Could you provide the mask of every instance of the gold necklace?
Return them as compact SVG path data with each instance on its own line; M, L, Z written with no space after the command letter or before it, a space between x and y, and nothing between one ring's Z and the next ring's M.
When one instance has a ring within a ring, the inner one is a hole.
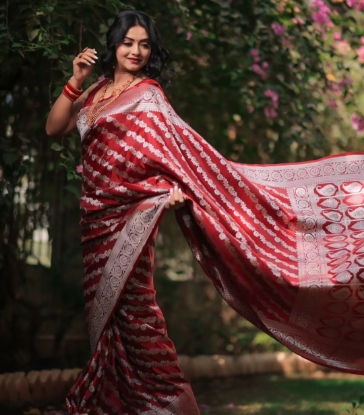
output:
M109 80L105 85L102 90L99 97L93 104L88 113L87 120L88 127L91 128L97 118L104 109L118 98L130 85L137 77L135 74L132 79L130 79L123 84L120 88L115 88L113 80ZM107 90L109 86L112 86L111 98L114 94L114 96L111 100L107 102L95 111L97 104L103 100L105 96Z

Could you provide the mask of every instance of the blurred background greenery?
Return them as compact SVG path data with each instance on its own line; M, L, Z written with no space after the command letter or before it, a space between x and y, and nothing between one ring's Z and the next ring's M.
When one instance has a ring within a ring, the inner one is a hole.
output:
M7 0L0 5L2 17L0 25L0 105L2 114L0 124L0 372L46 368L82 366L90 354L84 315L81 285L83 276L78 227L79 216L80 177L76 170L81 161L77 134L57 140L47 138L44 128L48 111L72 72L72 59L85 46L94 47L100 54L104 48L106 31L119 11L136 8L152 16L170 53L169 66L175 73L166 92L177 113L228 158L241 163L264 163L295 162L347 151L363 151L363 114L364 86L362 76L364 60L364 3L360 0L264 0L168 0L161 2L137 0L127 3L116 0L29 0ZM159 302L168 322L169 334L175 342L178 352L191 355L220 353L239 354L243 352L280 350L281 346L254 328L225 304L199 268L182 237L172 214L168 213L161 224L156 257L156 283ZM97 66L89 84L102 74Z

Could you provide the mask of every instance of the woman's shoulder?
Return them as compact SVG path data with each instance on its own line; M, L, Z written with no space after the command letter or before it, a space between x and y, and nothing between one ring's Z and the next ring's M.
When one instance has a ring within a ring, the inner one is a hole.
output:
M156 80L149 78L143 78L140 82L135 85L135 87L139 88L143 88L143 89L147 88L152 89L157 89L161 91L163 91L162 87L161 86Z
M156 80L148 78L147 77L134 86L134 91L138 93L138 94L142 100L161 102L161 97L163 97L162 101L167 101L164 91L160 84Z

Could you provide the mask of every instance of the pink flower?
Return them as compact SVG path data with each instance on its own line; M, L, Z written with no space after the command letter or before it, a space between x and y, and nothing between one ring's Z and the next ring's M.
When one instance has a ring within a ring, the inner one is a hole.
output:
M265 61L263 62L262 63L262 68L264 69L268 69L270 65L269 64L269 63Z
M326 4L323 0L311 0L311 4L312 4L310 8L312 12L312 18L315 23L322 28L330 27L334 26L332 21L331 20L330 16L331 10Z
M254 107L250 105L249 107L248 105L248 113L251 114L255 111L255 108Z
M337 84L333 82L330 82L328 85L328 90L334 93L338 96L341 96L343 91L342 90L340 86L340 84Z
M187 32L186 39L188 42L192 37L192 33L191 32Z
M364 36L360 38L360 41L363 46L364 44Z
M274 91L270 89L268 89L264 92L264 96L271 99L272 101L272 106L273 108L277 108L279 105L279 98L278 94Z
M205 30L200 30L200 34L201 32L204 36L208 36L209 32Z
M334 45L333 45L337 53L345 56L346 55L351 51L351 48L348 42L344 40L342 40L334 42Z
M271 90L272 89L267 89L264 93L264 94L266 97L270 97L273 101L277 101L278 100L278 96L275 91Z
M264 80L268 78L268 74L257 64L253 64L252 66L252 70L256 73L261 76Z
M316 8L323 12L327 13L330 12L330 8L327 5L324 0L311 0L312 6L310 7Z
M339 83L339 87L341 88L348 85L353 85L354 81L353 79L348 77L344 77Z
M260 51L256 49L251 49L250 52L251 56L256 57L258 57L260 53Z
M284 38L282 40L282 44L287 47L289 48L293 46L292 42L288 39Z
M361 47L357 50L358 60L360 63L364 63L364 46Z
M314 22L320 26L325 27L332 27L333 25L333 24L330 18L327 13L324 13L320 11L318 12L314 12L312 15Z
M364 0L346 0L347 6L353 8L359 11L360 11L364 10Z
M329 98L328 101L328 106L333 109L339 108L338 107L338 106L337 102L333 99Z
M274 23L270 25L274 33L279 36L280 35L284 34L286 30L286 28L285 26Z
M340 32L337 32L333 34L334 41L335 40L341 40L341 36L342 36Z
M271 118L273 119L277 117L278 115L274 107L270 106L271 107L267 107L264 109L264 113L267 118Z
M359 115L355 113L354 113L351 118L352 128L356 131L360 132L364 130L364 119L359 117Z
M296 24L297 25L303 25L304 23L304 21L302 19L298 18L292 18L292 22Z
M80 174L84 173L83 172L83 165L79 165L77 166L76 167L76 172Z
M260 54L259 50L255 49L251 49L253 50L250 50L250 54L253 58L253 60L256 64L257 63L260 61L260 57L259 54Z

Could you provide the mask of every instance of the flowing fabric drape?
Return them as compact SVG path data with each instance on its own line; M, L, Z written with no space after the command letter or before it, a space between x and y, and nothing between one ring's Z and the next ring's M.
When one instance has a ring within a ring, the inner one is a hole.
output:
M102 342L111 337L116 318L123 328L128 318L119 312L129 290L136 289L138 268L151 273L140 262L155 232L171 187L176 183L183 189L187 202L175 215L195 256L223 298L245 318L295 352L317 363L353 373L364 373L364 353L361 344L364 339L364 179L364 154L345 154L305 163L254 166L234 163L225 159L174 112L157 82L146 79L124 93L101 112L92 128L87 127L87 115L94 95L104 83L94 90L79 115L78 127L81 134L83 153L83 194L81 200L85 274L84 288L93 359L88 367L97 366L97 355L103 353ZM178 402L185 395L190 409L181 411L164 409L171 404L161 398L156 404L146 398L147 407L124 403L131 413L147 413L146 407L158 413L199 413L183 373L178 368L182 380L169 396ZM80 385L80 379L69 395L69 406L75 414L81 413L82 392L76 400L74 393ZM100 393L96 388L87 394L96 402ZM134 363L128 369L138 381L138 369ZM161 361L156 352L150 366ZM154 331L154 321L150 320L145 327ZM135 326L136 337L145 329ZM87 367L81 377L84 383ZM143 344L147 351L153 346Z

